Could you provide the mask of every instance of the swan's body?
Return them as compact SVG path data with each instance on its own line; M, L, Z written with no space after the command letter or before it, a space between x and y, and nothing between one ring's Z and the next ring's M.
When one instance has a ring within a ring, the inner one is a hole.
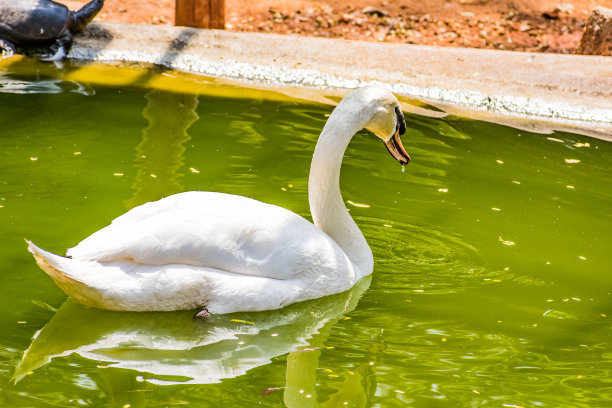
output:
M368 273L355 268L341 248L327 235L307 220L285 209L240 196L209 192L185 192L137 207L116 219L107 227L95 233L67 252L73 259L40 253L48 264L63 273L54 277L59 286L80 303L102 308L125 310L170 310L193 309L206 306L213 314L242 310L265 310L278 308L291 303L347 290L361 277Z
M362 88L347 95L334 110L322 132L313 156L309 181L309 198L314 224L285 209L240 196L209 192L185 192L134 208L69 250L66 258L49 253L29 242L29 248L40 266L72 298L85 305L114 310L171 310L207 308L212 314L275 309L292 303L349 290L360 278L373 272L373 257L365 239L345 208L339 189L340 166L344 152L352 136L364 127L372 131L384 141L392 154L404 165L410 160L398 139L405 126L398 103L393 95L381 88Z

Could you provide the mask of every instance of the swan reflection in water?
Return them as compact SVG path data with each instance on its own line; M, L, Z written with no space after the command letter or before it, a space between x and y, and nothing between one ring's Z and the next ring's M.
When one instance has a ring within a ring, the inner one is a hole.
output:
M157 384L208 384L242 375L251 369L268 364L276 357L287 354L287 371L284 392L285 403L289 406L307 406L316 401L314 390L320 352L333 326L356 307L359 299L370 284L371 277L367 276L349 291L309 301L299 303L274 311L216 315L205 321L192 321L191 311L171 312L115 312L89 308L67 300L45 326L37 333L16 369L13 379L18 382L27 374L51 362L54 358L75 353L87 359L106 362L115 367L140 371L144 380ZM352 398L365 398L351 385ZM346 398L339 389L337 398ZM311 395L310 402L305 399L305 395ZM355 375L359 377L358 368Z

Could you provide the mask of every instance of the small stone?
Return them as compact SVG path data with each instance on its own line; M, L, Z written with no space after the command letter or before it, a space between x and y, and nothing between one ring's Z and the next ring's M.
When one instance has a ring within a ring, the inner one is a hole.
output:
M378 17L382 17L389 16L389 13L382 9L374 7L369 6L362 9L361 12L365 14L373 15L377 15Z
M564 4L559 4L551 11L553 12L543 12L542 15L545 18L552 20L557 20L559 19L561 14L568 15L572 14L572 13L574 9L573 5L562 3Z
M570 14L573 12L574 8L575 7L571 4L567 3L561 3L563 4L558 4L553 11L554 12L559 13Z

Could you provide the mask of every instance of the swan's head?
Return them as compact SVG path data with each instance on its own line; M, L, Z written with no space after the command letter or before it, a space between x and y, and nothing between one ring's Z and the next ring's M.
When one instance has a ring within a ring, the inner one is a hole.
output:
M401 141L400 136L404 134L406 129L406 123L399 103L396 97L389 91L381 87L364 87L351 92L345 97L341 103L346 103L347 108L351 109L358 113L361 123L366 123L363 127L379 137L385 144L391 155L403 165L410 163L410 157L404 148Z

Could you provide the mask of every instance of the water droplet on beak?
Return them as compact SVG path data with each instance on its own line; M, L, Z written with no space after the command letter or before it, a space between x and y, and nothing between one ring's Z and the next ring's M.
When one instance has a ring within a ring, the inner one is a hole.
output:
M402 165L402 169L401 170L403 174L405 171L405 165Z

